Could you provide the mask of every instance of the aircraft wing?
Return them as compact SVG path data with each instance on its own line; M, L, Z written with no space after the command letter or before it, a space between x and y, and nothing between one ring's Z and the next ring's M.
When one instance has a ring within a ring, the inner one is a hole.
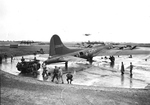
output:
M87 60L82 58L71 56L62 56L64 57L60 57L59 60L66 61L81 62L85 62Z

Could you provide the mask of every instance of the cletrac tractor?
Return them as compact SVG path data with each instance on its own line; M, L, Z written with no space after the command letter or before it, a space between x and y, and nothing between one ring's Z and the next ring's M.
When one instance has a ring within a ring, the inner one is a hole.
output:
M30 74L34 76L35 77L37 77L38 73L39 68L40 70L40 65L39 60L29 60L31 61L26 61L18 62L16 66L19 72L20 70L22 74Z

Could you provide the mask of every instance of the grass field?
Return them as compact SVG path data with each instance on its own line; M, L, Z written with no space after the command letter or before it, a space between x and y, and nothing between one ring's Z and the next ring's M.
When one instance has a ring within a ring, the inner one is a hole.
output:
M46 55L47 53L48 55L49 49L49 45L32 45L30 46L18 46L18 48L11 48L8 46L0 46L0 54L4 55L2 54L6 53L8 56L9 58L11 55L16 56L29 55L33 54L38 51L40 51L41 47Z
M9 58L11 55L15 56L30 55L34 54L35 52L40 51L41 47L46 55L47 54L49 53L49 45L48 44L44 45L34 44L26 46L18 46L18 48L10 48L10 45L9 47L7 42L7 45L5 42L5 45L1 46L0 47L0 55L2 55L2 56L6 53ZM75 45L73 44L65 43L65 47L66 46L70 48L77 48L73 46Z
M42 45L39 43L34 43L30 45L20 46L17 47L19 48L10 48L10 46L8 45L13 44L20 44L20 42L3 41L0 41L0 55L2 55L2 56L6 53L8 56L9 58L11 55L15 56L30 55L34 54L35 52L40 51L41 47L46 55L47 54L49 53L49 43L42 44ZM74 49L78 49L80 48L76 46L76 43L72 43L68 42L69 43L64 43L64 45L70 48ZM150 44L137 44L138 46L145 47L150 47Z

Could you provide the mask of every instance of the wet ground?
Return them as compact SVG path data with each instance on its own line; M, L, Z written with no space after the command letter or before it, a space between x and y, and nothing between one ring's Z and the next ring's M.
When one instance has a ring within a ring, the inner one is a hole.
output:
M98 61L99 62L94 63L95 66L87 69L83 71L76 73L77 78L74 82L78 83L76 84L92 85L96 86L113 87L131 88L145 88L150 82L150 59L147 61L143 60L146 59L144 58L150 55L134 55L133 58L129 58L129 56L125 56L115 57L116 58L114 67L111 67L110 65L110 61L107 59L101 59L101 57L95 57L94 59ZM121 62L124 62L125 72L124 76L123 74L122 76L120 71L121 63ZM133 74L131 77L129 70L129 66L131 61L132 62L134 66L133 70ZM78 78L82 78L83 79L78 79Z
M74 78L72 83L74 84L81 85L93 86L108 87L113 87L132 88L145 88L149 83L150 85L150 55L144 54L146 55L133 55L130 59L128 55L120 56L115 56L115 63L114 67L110 67L110 60L108 59L103 59L105 58L102 56L93 57L96 62L94 62L92 66L87 65L87 62L69 62L69 70L71 70L73 72ZM0 64L0 69L4 71L8 72L15 75L21 76L20 73L21 72L17 70L16 65L19 61L20 62L21 57L15 57L12 63L9 57L7 60L3 60L2 64ZM58 63L60 64L56 64L50 65L48 67L49 71L53 70L53 69L55 65L63 67L64 70L64 63ZM120 70L121 62L124 62L125 70L125 74L123 75L121 75ZM134 66L133 70L133 74L134 75L130 76L129 69L130 62L132 62ZM39 74L37 78L34 78L43 81L42 73L42 69L40 67L39 71ZM37 59L41 60L41 62L48 58L46 58L42 55L36 55ZM35 57L32 55L28 55L30 56L25 56L23 57L27 60L33 59ZM66 74L64 74L63 78L66 84ZM51 77L49 77L46 81L50 82L51 81ZM144 60L147 59L147 61ZM33 78L32 75L31 78Z

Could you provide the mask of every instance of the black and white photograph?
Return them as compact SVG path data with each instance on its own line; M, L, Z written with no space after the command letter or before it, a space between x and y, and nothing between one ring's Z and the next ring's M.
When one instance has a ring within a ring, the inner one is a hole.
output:
M0 104L3 105L150 105L150 0L0 0Z

